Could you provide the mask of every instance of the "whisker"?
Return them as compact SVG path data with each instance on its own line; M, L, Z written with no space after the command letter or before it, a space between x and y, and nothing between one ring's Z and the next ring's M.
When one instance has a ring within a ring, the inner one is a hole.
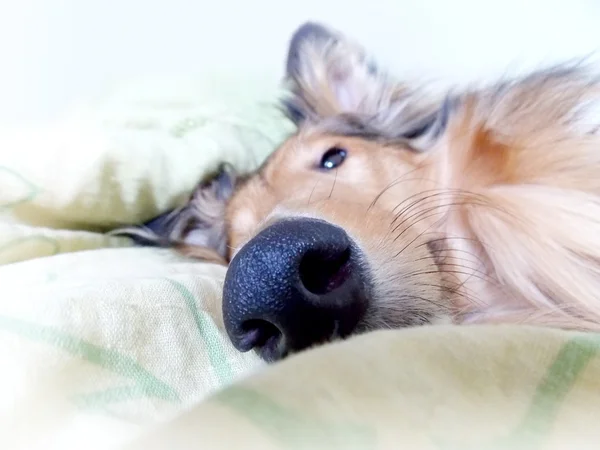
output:
M332 199L331 198L332 195L336 184L338 172L338 170L336 167L334 179L331 190L329 194L328 199Z
M311 193L308 200L307 205L308 207L311 203L311 200L315 190L318 184L318 181L317 181L312 189Z
M411 294L409 295L404 297L404 298L421 300L422 301L444 309L448 309L448 305L443 304L432 300L428 298ZM410 311L409 309L406 311Z
M522 218L490 201L484 195L478 194L460 189L448 189L444 190L434 190L424 191L409 197L395 207L392 212L395 212L402 205L412 198L432 192L434 192L413 202L397 213L395 218L390 225L391 226L404 214L416 206L427 203L431 200L446 195L451 195L457 199L453 199L461 202L455 206L469 206L469 205L486 207L502 213L509 216L516 221L523 222Z
M378 194L376 196L372 202L367 209L367 213L373 207L374 207L377 202L383 194L393 187L403 182L412 181L420 181L424 180L423 178L419 177L420 178L403 179L404 177L413 173L420 168L416 168L405 173L399 177L394 180L389 184Z
M420 233L412 240L401 249L394 257L394 259L400 255L403 252L412 244L417 240L422 237L425 233L429 231L430 228L437 225L437 222L436 222ZM402 233L400 233L400 235L395 238L394 242L399 238ZM403 232L406 231L405 229Z
M434 206L405 217L402 221L393 228L392 233L398 230L398 228L409 220L418 217L419 219L408 225L403 231L398 234L394 240L396 240L412 227L420 222L436 215L447 212L444 211L454 206L463 206L465 203L457 203L453 202L451 203L446 203ZM434 210L443 208L445 210L440 212L435 212L431 214L426 215ZM435 223L439 223L443 218L441 218ZM393 223L396 219L393 220L392 225ZM432 228L430 226L428 229Z
M394 239L394 242L401 237L404 233L412 228L412 227L425 220L440 214L444 214L444 211L439 211L428 215L425 215L406 227L400 232L398 234ZM401 222L403 223L398 224L395 228L391 230L391 233L395 233L398 229L405 221ZM432 209L418 213L417 215L422 215L432 211L438 208L432 208ZM438 222L442 220L439 218ZM413 217L409 217L409 219Z
M468 203L459 199L453 199L452 203L444 203L434 206L413 214L409 216L404 218L404 220L400 222L400 225L415 215L426 212L431 211L437 208L448 208L452 206L464 206L468 204L482 206L484 206L473 202ZM391 227L400 217L411 209L420 204L425 204L437 199L433 198L440 194L434 194L423 199L417 201L404 210L398 213L390 225ZM438 199L436 200L443 201Z
M450 247L441 248L435 249L435 253L441 253L446 252L464 254L473 257L481 266L485 266L485 263L481 257L475 253L469 251L465 249L455 248ZM457 260L470 261L465 258L460 258L454 255L448 256L453 260ZM429 241L425 243L417 245L415 248L418 248L428 244ZM446 263L442 262L438 262L438 265L442 265ZM435 258L435 254L430 257ZM435 241L441 240L440 238ZM425 257L420 259L426 259Z
M417 200L412 204L408 208L413 205L428 199L442 195L451 195L467 197L467 196L475 198L483 196L462 189L454 188L445 188L443 189L430 189L421 191L408 197L396 206L393 211L394 212L403 204L408 201L419 196L427 194L426 197ZM400 211L399 214L403 214L403 211Z
M409 210L414 206L422 202L443 194L450 194L452 193L445 190L441 191L437 189L422 191L416 194L412 195L408 197L397 205L392 211L392 213L396 214L396 218L400 216ZM398 212L395 211L402 206L406 202L416 197L424 195L429 193L433 193L422 198L418 199L411 203L406 207ZM392 224L396 221L394 220Z
M430 255L425 257L419 258L417 258L411 261L421 261L429 259L433 259L435 261L435 257L434 255ZM469 262L474 262L466 258L460 258L452 255L451 259L453 260ZM450 265L450 263L440 262L436 262L434 263L438 266L443 266Z
M467 295L467 293L452 287L436 284L424 283L420 283L419 286L431 287L440 289L442 291L449 291L453 294L464 298L470 302L476 304L480 304L480 302L470 295Z
M442 241L459 240L468 241L477 244L481 245L485 249L489 248L493 250L493 248L479 239L475 238L456 236L447 236L429 240L429 241L422 244L419 244L416 248L433 243ZM440 249L440 251L444 250L448 250L448 248L444 249ZM460 249L456 249L457 251Z
M467 269L473 269L472 273L475 274L481 274L481 275L486 277L490 277L490 275L485 271L477 269L472 268L465 265L459 264L455 264L449 263L451 264L443 264L446 266L451 267L455 267ZM441 269L440 271L445 273L445 269Z
M483 274L486 276L481 276L477 275L472 272L468 272L457 270L441 270L436 270L426 271L418 271L406 274L405 275L406 278L410 278L423 275L432 274L441 274L439 273L447 274L451 274L471 276L482 281L489 282L495 285L497 281L493 279L490 279L488 274Z

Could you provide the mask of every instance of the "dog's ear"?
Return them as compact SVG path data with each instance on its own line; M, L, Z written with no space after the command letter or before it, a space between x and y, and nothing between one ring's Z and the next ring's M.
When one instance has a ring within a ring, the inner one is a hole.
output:
M288 114L294 121L312 120L343 113L357 113L364 105L364 101L370 90L376 87L374 83L378 77L377 69L362 48L336 31L327 28L320 24L308 22L298 28L293 35L289 45L286 68L286 82L293 96L285 101Z
M284 101L284 107L287 114L296 124L315 123L334 117L347 117L346 129L342 120L337 123L339 132L369 135L388 140L403 140L416 150L422 151L430 148L445 127L454 101L429 99L425 93L411 89L405 84L395 80L379 68L363 48L339 33L316 23L309 22L299 27L293 35L289 46L286 70L286 83L290 94Z
M229 165L221 165L217 171L198 185L185 205L163 214L139 226L122 228L114 231L110 234L130 237L138 244L148 246L172 247L189 256L208 261L222 263L226 263L227 247L227 240L225 222L226 205L233 193L238 178L234 170Z

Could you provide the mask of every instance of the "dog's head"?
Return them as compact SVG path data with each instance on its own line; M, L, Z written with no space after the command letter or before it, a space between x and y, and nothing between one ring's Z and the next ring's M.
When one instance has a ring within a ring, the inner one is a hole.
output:
M297 124L297 132L283 143L256 172L238 177L229 167L222 167L219 172L197 188L187 205L148 224L152 231L172 242L179 242L181 250L199 258L229 263L223 295L223 319L232 343L243 352L255 348L265 360L274 360L316 344L377 328L394 328L426 324L450 318L453 306L447 298L458 283L450 281L443 269L445 246L443 236L436 232L436 225L450 202L430 179L435 169L427 155L444 133L452 101L431 101L380 70L360 47L338 33L309 22L298 29L291 39L286 67L289 96L282 101L284 112Z
M197 189L186 206L157 220L149 227L194 256L229 264L223 295L223 320L233 343L240 350L256 349L265 360L273 360L320 343L379 328L396 328L447 321L460 321L477 302L467 287L490 300L501 295L482 268L492 265L502 268L504 281L513 283L531 299L539 294L539 282L526 280L522 274L539 263L534 252L525 254L531 241L527 230L547 228L547 221L524 225L510 217L527 214L526 209L540 206L519 196L495 189L485 201L480 188L528 181L549 185L567 181L564 152L555 150L556 162L548 158L548 146L564 141L559 124L565 123L580 96L568 73L538 76L515 87L501 85L484 95L430 99L391 78L370 60L364 50L344 37L317 24L306 24L298 29L290 42L286 81L290 95L282 101L287 114L297 125L297 132L281 145L256 172L238 177L227 167ZM494 257L485 252L480 238L486 234L521 246L502 248ZM504 211L493 209L504 201ZM555 282L549 274L543 284ZM532 113L532 97L538 109Z
M241 350L257 349L262 357L270 361L313 345L372 329L421 325L449 318L451 305L446 298L452 287L440 269L445 245L433 228L448 200L427 180L430 170L427 154L445 129L451 102L432 103L378 69L359 46L318 24L307 24L298 29L291 40L287 62L287 79L290 95L282 101L286 113L297 125L297 131L254 173L238 178L225 167L212 181L199 188L189 206L209 218L187 225L186 248L194 255L194 244L212 248L229 264L223 301L224 324L235 346Z

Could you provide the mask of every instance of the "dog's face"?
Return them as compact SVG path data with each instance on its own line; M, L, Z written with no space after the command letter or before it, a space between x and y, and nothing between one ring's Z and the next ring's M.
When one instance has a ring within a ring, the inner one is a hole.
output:
M224 318L229 335L239 349L256 348L265 359L271 360L325 341L377 328L395 328L449 320L451 306L449 295L457 284L442 271L445 246L441 235L434 230L448 201L427 178L432 170L428 151L444 131L450 104L420 101L402 85L389 80L369 63L360 49L320 26L309 24L301 28L292 39L288 61L288 81L293 95L285 101L288 114L298 124L298 132L287 140L255 173L238 181L227 203L224 223L228 245L226 256L231 262L224 291Z
M226 221L228 229L230 266L224 293L225 322L232 338L243 349L259 346L264 357L270 359L326 340L376 328L391 328L424 324L447 318L450 305L445 298L452 287L440 271L442 242L435 232L427 232L439 215L435 197L422 196L425 183L418 177L426 168L420 156L407 148L385 146L359 138L338 136L307 130L287 141L258 172L240 184L227 206Z
M594 248L598 215L590 199L600 194L597 173L599 83L574 70L543 71L514 83L503 83L488 89L432 100L398 83L376 68L359 46L318 25L306 24L291 39L287 67L288 98L284 101L286 111L298 129L256 172L238 177L225 169L197 189L186 206L149 224L160 238L134 233L155 242L180 243L181 250L202 259L229 263L223 294L223 321L233 344L242 351L254 349L269 362L330 340L380 328L395 328L443 322L518 321L589 329L600 317L594 303L600 251ZM577 220L580 228L590 233L573 234L563 224ZM552 214L562 214L562 220L547 221Z

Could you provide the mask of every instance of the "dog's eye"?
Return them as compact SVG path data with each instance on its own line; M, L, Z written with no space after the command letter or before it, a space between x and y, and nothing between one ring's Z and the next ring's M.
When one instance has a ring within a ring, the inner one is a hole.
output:
M333 147L328 150L323 156L320 163L320 168L324 169L329 170L333 169L341 165L344 161L347 155L346 150L337 147Z

